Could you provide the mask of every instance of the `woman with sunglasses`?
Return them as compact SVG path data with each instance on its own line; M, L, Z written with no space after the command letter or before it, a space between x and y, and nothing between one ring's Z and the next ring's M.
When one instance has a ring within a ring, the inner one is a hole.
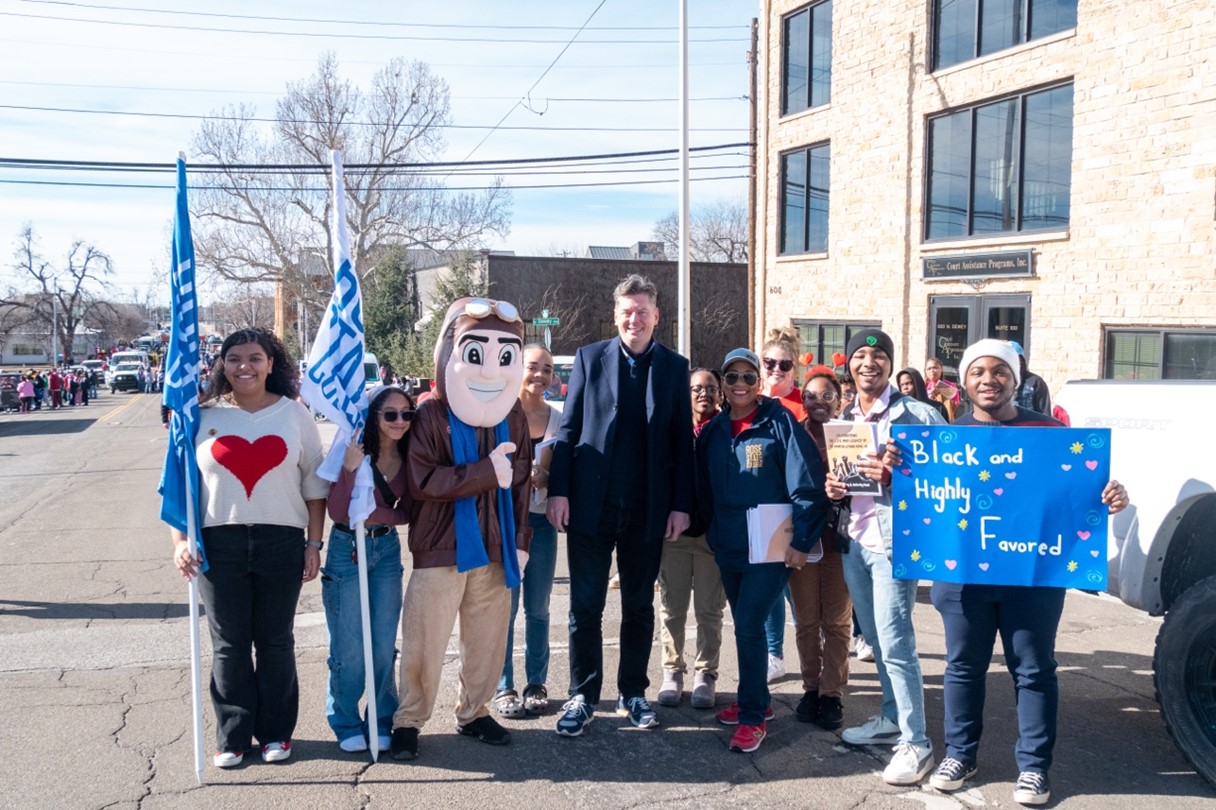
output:
M410 425L415 415L414 403L404 389L394 386L379 386L372 390L362 440L354 439L345 452L343 467L330 492L327 508L333 522L325 566L321 569L323 602L330 639L326 709L327 720L344 752L366 751L370 721L360 715L359 703L365 692L365 666L356 538L348 515L357 471L365 458L370 459L374 486L375 508L365 522L369 618L377 708L376 729L379 750L389 749L393 715L399 702L393 668L403 592L402 583L404 569L397 526L408 523L412 502L408 489L405 463Z
M725 409L702 430L697 442L699 502L710 516L708 537L715 554L734 622L739 672L738 702L716 715L720 723L738 726L730 742L731 751L755 752L766 734L765 722L773 717L765 669L765 622L775 602L781 598L791 571L802 569L812 546L819 540L828 516L828 502L824 491L825 469L807 431L775 400L760 396L760 360L752 351L742 348L731 351L724 360ZM753 507L773 504L791 505L792 539L780 562L750 562L748 514Z
M825 729L834 730L843 724L842 696L848 675L848 660L852 635L852 603L844 580L842 552L847 552L848 538L839 538L835 529L839 522L833 519L823 531L823 558L791 574L789 584L794 615L804 694L795 711L798 721L814 723ZM803 424L818 450L819 457L826 467L827 451L823 425L839 413L843 391L834 372L824 365L811 368L802 395L807 417Z

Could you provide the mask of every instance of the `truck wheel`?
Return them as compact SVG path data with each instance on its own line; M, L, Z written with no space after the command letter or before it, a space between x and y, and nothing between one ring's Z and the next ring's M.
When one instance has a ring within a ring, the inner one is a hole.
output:
M1169 733L1186 758L1209 783L1216 786L1216 576L1210 576L1193 585L1176 600L1167 614L1158 634L1154 659L1154 682L1158 704Z

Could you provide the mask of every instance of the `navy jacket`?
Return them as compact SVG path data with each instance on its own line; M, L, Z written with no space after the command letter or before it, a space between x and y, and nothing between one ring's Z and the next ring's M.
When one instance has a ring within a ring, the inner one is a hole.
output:
M569 529L585 534L597 534L603 511L615 432L620 365L624 360L620 337L581 347L575 358L550 467L549 497L562 496L570 499ZM647 434L647 496L644 505L647 537L662 539L670 511L692 512L694 493L693 447L687 439L692 423L688 360L658 342L654 344L646 392Z
M725 570L742 571L749 565L746 513L749 508L762 504L789 503L793 506L794 537L791 546L800 551L809 551L819 539L828 521L829 503L824 490L825 470L814 441L788 410L775 399L762 397L750 426L737 437L732 438L729 410L724 410L702 429L696 445L700 509L712 515L707 537L720 567Z

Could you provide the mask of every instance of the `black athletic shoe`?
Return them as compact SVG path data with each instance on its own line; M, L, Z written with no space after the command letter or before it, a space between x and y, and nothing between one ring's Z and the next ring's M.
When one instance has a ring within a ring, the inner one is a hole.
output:
M843 724L843 706L840 698L829 696L820 696L818 704L818 717L815 722L822 728L826 730L834 730L840 728Z
M462 735L475 737L485 743L492 745L507 745L510 741L510 732L490 716L486 715L478 718L463 726L457 725L457 732Z
M402 761L416 759L418 752L419 729L410 727L393 728L390 744L390 753L394 759Z
M806 691L795 708L795 717L799 722L813 723L817 722L820 714L820 699L817 691Z

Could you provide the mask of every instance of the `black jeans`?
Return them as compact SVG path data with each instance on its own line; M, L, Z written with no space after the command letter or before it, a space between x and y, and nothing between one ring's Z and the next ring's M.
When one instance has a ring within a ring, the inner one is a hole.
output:
M246 752L255 737L262 745L291 739L297 719L299 696L293 634L294 617L301 589L304 558L304 529L258 524L241 524L204 528L203 541L210 569L199 580L213 646L210 692L216 717L218 751Z
M609 510L596 535L568 531L567 542L571 605L569 622L570 658L570 696L581 694L592 707L599 701L603 683L603 638L602 621L613 551L616 550L622 609L620 633L620 658L617 681L619 694L627 699L644 695L649 685L647 670L655 630L654 587L660 567L663 539L645 537L643 509Z

